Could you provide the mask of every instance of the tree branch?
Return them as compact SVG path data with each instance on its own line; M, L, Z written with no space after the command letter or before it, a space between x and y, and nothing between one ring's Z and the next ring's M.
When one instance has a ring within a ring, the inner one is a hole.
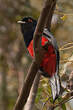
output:
M22 110L26 102L29 95L30 90L34 79L38 70L40 66L40 64L42 60L43 54L45 51L40 44L40 40L44 27L47 17L48 13L51 14L49 12L51 7L50 7L52 3L53 2L56 0L46 0L45 3L45 4L42 11L40 16L38 20L38 21L34 35L34 48L35 58L32 63L29 70L23 85L23 87L19 96L17 100L15 105L14 110Z
M36 76L33 83L29 96L26 104L24 109L27 110L32 110L34 105L35 100L38 87L41 74L41 72L39 71Z
M50 14L49 13L46 21L45 26L45 27L49 29L50 31L52 17L53 15L56 4L56 1L58 0L53 0L52 5L51 3L51 7L49 12Z
M24 82L23 87L17 100L15 105L14 110L22 110L26 102L29 95L30 90L35 76L35 73L37 73L39 66L34 60L33 61L28 72L27 77L26 77ZM33 74L32 75L32 73L33 73Z
M37 55L37 54L35 50L37 47L41 47L41 46L40 43L41 45L40 40L44 27L45 23L47 28L48 26L50 29L51 20L53 12L56 2L56 0L46 0L43 8L40 16L38 20L38 21L34 35L34 51L36 55ZM36 38L35 36L36 33ZM51 13L52 13L52 14L51 15Z

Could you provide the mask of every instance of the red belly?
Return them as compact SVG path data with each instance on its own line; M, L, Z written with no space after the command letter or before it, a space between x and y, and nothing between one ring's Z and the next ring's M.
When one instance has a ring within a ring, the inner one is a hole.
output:
M48 50L45 54L43 58L42 62L40 66L42 67L44 72L50 76L50 77L54 75L56 71L56 55L54 49L52 45L49 45L48 48ZM33 48L33 39L28 47L28 50L30 54L32 57L33 58L34 57ZM44 37L42 37L42 46L45 45L45 44L48 40Z

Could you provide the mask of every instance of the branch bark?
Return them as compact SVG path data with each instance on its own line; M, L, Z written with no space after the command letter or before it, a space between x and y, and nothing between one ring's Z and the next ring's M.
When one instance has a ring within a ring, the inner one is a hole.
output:
M51 22L54 11L56 5L56 1L58 0L54 0L51 5L50 12L49 10L50 15L49 13L46 21L45 26L45 27L49 29L49 32L51 27Z
M36 76L33 83L29 96L26 104L24 109L27 110L32 110L34 105L35 100L37 91L38 89L39 82L41 74L41 72L39 71Z
M35 73L37 73L39 66L34 60L31 65L26 78L24 82L23 87L17 100L15 105L14 110L22 110L26 102L29 95L30 90L35 76ZM32 75L32 73L33 73L33 74Z
M37 73L40 66L41 60L42 62L43 54L45 51L40 44L41 39L40 41L40 39L44 28L44 24L45 25L48 13L50 14L50 11L49 13L51 6L51 4L56 0L46 0L45 3L44 7L43 8L40 16L38 20L38 21L34 35L34 50L35 56L34 60L33 60L27 75L23 85L23 87L19 96L17 100L15 105L14 110L22 110L26 102L29 95L30 90L34 79L36 75L36 73Z
M38 20L38 21L34 35L34 51L36 56L37 54L37 52L35 50L38 46L41 47L40 43L41 45L40 41L40 38L42 34L45 24L46 24L46 28L47 26L50 30L51 20L53 13L56 2L56 0L46 0L44 5L40 16ZM36 34L36 38L35 36Z

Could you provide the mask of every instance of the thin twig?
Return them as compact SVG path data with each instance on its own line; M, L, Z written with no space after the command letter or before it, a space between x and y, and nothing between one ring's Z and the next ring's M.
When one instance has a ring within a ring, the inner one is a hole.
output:
M59 62L64 63L69 62L73 63L73 60L68 61L70 60L62 60Z
M55 108L64 104L73 99L73 95L72 97L68 98L70 99L64 100L55 105L54 108Z
M54 105L54 109L55 108L62 105L63 104L71 100L72 98L73 100L73 91L69 92L62 98L62 101L57 104Z
M61 51L66 50L73 48L73 46L69 46L71 47L62 48L58 49Z
M64 50L68 48L67 46L68 46L71 48L73 48L73 46L69 46L69 45L72 45L73 43L73 42L68 42L70 43L65 44L59 48L60 51Z

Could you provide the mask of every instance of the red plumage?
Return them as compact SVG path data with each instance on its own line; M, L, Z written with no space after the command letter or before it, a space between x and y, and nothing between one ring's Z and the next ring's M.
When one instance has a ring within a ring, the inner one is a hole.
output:
M44 56L41 64L40 67L42 67L43 71L51 77L55 74L56 70L56 56L53 46L50 44L48 47L48 52L47 50ZM34 56L33 49L33 40L32 40L29 45L28 48L28 50L29 52L33 59ZM48 39L43 36L42 39L42 46L46 45L45 44L48 40Z

